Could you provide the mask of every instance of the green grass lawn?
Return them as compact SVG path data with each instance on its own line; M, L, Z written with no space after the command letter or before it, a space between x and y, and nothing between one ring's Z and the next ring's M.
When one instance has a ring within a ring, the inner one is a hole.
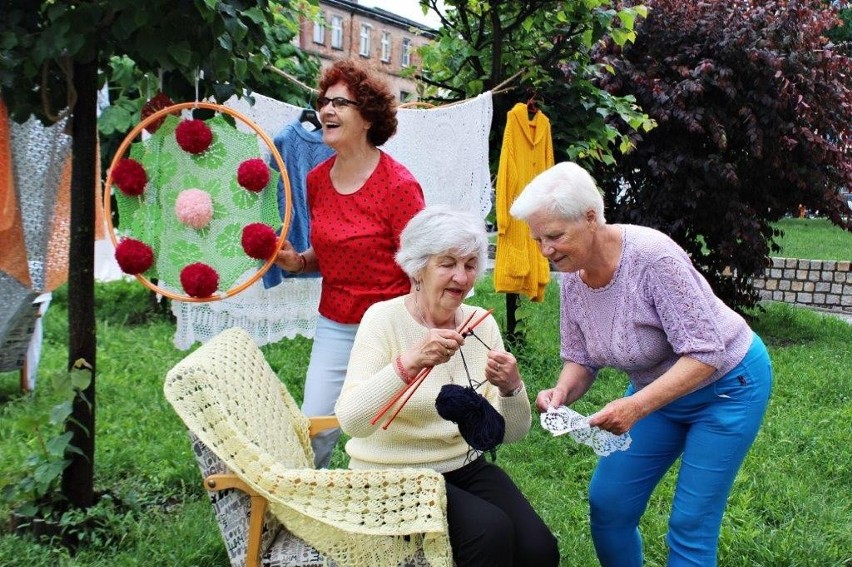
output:
M852 233L844 230L832 224L829 220L818 218L811 219L789 218L778 222L774 226L785 233L776 241L781 247L781 251L771 255L789 258L796 258L820 260L852 260Z
M73 558L61 547L41 544L6 533L0 534L0 565L57 566L225 566L229 563L182 424L162 395L163 375L187 353L173 347L174 325L169 316L150 313L147 292L135 282L98 285L96 489L110 493L124 506L102 512L107 524L90 535ZM852 470L849 465L852 415L852 326L832 318L782 305L772 305L754 319L754 327L767 340L776 370L776 384L764 426L735 484L722 529L719 560L721 566L850 566L852 559ZM596 562L588 528L586 488L596 460L591 450L564 437L552 438L535 421L526 440L499 449L497 462L509 472L559 538L563 566L595 566ZM45 346L35 395L19 395L17 373L0 374L0 485L16 482L24 473L24 459L36 446L36 439L26 422L29 415L45 420L54 401L46 384L66 367L67 320L65 291L60 289L45 318ZM524 303L519 312L528 336L524 348L516 350L531 395L552 384L559 370L558 295L552 285L543 304ZM665 534L673 481L670 473L652 498L642 526L648 567L665 565ZM298 338L263 347L264 354L299 400L311 341ZM624 392L625 377L606 371L589 393L575 408L588 414ZM496 308L495 316L504 323L504 296L492 293L490 279L482 280L473 303ZM345 467L345 455L338 450L333 464ZM0 507L0 517L7 518L10 509Z

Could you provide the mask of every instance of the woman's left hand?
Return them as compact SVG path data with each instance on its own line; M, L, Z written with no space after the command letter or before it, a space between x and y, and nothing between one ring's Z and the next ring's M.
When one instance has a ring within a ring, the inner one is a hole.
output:
M632 397L628 396L613 401L604 406L601 410L590 416L589 425L598 427L617 435L623 434L629 430L635 422L644 417L641 406L637 400Z
M492 350L487 353L488 359L486 363L485 376L490 383L499 388L501 395L507 396L512 392L520 385L521 381L516 359L511 353L504 351L498 351Z

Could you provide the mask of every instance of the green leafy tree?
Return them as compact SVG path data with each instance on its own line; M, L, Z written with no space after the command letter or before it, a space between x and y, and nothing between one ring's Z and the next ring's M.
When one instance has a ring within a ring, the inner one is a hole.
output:
M464 99L489 90L496 91L490 141L492 171L496 172L507 114L514 104L534 97L538 106L550 117L555 159L611 163L616 149L627 150L633 142L629 134L634 128L646 131L653 127L653 121L637 107L632 97L613 95L596 84L596 78L611 71L592 59L596 46L606 37L620 46L635 39L635 23L647 13L643 7L623 7L609 0L585 0L574 2L546 0L489 1L485 0L444 0L441 10L436 0L420 0L424 11L432 10L440 15L442 26L434 42L420 49L424 67L420 79L427 84L440 102ZM524 308L518 309L517 294L507 294L507 341L516 343L523 338L523 324ZM626 125L624 132L618 129L616 124Z
M770 251L777 251L772 223L802 204L827 216L836 224L852 230L848 210L838 196L838 189L852 187L852 130L849 123L852 106L852 60L827 44L826 31L837 24L837 10L818 0L746 1L648 0L649 16L638 29L636 43L621 45L609 42L597 59L616 73L602 77L600 85L616 96L632 96L659 125L649 133L633 134L636 150L619 154L616 165L598 168L597 178L606 190L612 220L660 228L683 246L719 295L734 307L751 307L758 301L750 279L764 270Z
M635 39L635 23L647 13L643 7L619 7L609 0L585 0L578 2L543 0L528 0L508 2L475 0L444 0L442 12L436 0L421 0L420 5L441 15L442 26L435 41L421 50L423 61L422 80L437 90L436 99L451 100L463 99L507 83L508 92L495 98L495 110L492 128L492 156L496 157L508 110L517 102L535 96L541 108L550 116L559 116L551 125L557 159L585 160L611 162L613 149L627 149L632 142L628 134L620 131L606 119L611 118L628 125L627 133L633 128L648 130L654 125L629 96L615 96L596 85L595 78L610 71L593 60L592 51L602 39L607 37L620 46Z
M830 4L839 10L838 14L840 21L837 26L829 30L826 35L840 48L844 50L848 55L852 55L852 4L849 2L842 2L835 0L831 0Z
M137 110L143 101L133 97L146 94L142 86L133 87L136 77L164 75L165 92L176 100L194 100L197 83L200 97L212 95L221 101L254 85L267 85L271 80L265 69L269 64L279 65L291 55L288 33L297 17L295 2L260 0L79 0L0 0L0 92L13 118L21 122L32 114L47 120L65 106L71 106L73 146L69 288L69 368L80 359L91 369L92 379L74 404L65 426L72 435L70 444L81 451L69 454L70 463L62 475L62 493L73 507L86 508L93 504L96 347L94 309L94 230L95 206L92 188L96 186L97 92L104 79L126 90L116 96L116 106L126 111L122 118L128 125L138 120ZM122 120L112 117L112 129L121 130Z

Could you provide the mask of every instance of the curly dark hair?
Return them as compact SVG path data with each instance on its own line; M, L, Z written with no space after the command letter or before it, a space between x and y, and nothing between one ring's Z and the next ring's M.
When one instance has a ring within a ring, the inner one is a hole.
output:
M382 146L396 131L398 122L396 115L397 102L389 84L375 71L360 61L349 59L336 60L330 67L323 71L319 84L319 96L325 96L326 91L335 84L344 83L359 103L357 109L365 120L372 124L367 132L367 141L376 146Z

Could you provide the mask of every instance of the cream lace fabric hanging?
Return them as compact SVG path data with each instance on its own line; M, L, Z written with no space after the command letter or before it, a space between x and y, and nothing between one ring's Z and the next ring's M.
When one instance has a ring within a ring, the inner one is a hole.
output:
M540 421L543 428L555 436L567 434L578 443L586 445L592 448L598 456L606 456L615 451L627 450L632 442L629 433L617 435L599 428L589 426L589 418L564 405L558 408L548 408L547 412L540 414Z
M488 138L493 114L492 95L489 91L474 98L450 105L427 109L402 108L398 110L398 132L381 148L408 168L422 186L427 205L447 204L478 215L484 219L491 210L492 188L488 163Z
M491 92L487 92L473 99L445 107L430 109L398 109L398 133L381 148L406 166L421 183L427 204L444 203L457 206L485 218L491 208L492 188L488 166L488 138L493 112ZM321 278L288 280L268 290L259 281L236 296L221 301L199 304L172 301L172 311L178 323L173 343L180 349L187 350L196 342L205 342L226 328L237 326L247 329L259 346L299 335L312 338L315 330L321 285ZM303 109L254 92L255 105L251 107L245 99L232 98L224 104L248 116L271 137L287 124L299 118Z
M32 289L36 291L50 291L48 284L53 272L67 274L67 254L51 255L51 249L67 250L69 242L69 222L67 210L57 210L64 176L70 174L70 170L66 170L71 150L71 137L64 133L67 125L67 117L48 127L43 126L34 116L23 124L11 124L10 132L15 190L24 233L25 246ZM58 213L62 217L58 225L54 221Z

